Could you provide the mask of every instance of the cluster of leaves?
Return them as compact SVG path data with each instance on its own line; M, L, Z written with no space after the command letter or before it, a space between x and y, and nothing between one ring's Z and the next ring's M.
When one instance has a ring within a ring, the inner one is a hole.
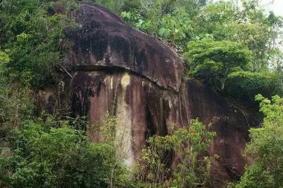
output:
M130 23L135 27L152 34L177 45L177 47L181 48L181 47L185 46L187 38L191 38L192 32L190 27L191 23L191 21L188 15L185 10L186 9L176 9L170 14L162 16L158 21L160 25L156 25L155 22L158 20L144 19L139 13L135 12L127 12L125 11L121 14L124 19L125 20Z
M0 146L7 141L7 136L10 130L19 126L20 123L26 118L31 117L33 110L33 105L30 98L30 90L26 87L22 87L15 83L11 83L7 77L5 76L5 72L3 67L10 61L10 57L4 52L0 52Z
M8 63L10 60L10 58L7 53L6 53L2 51L0 51L0 63L2 67L2 64Z
M44 85L56 83L56 75L55 66L62 60L62 54L66 48L68 48L67 42L64 41L64 28L68 26L72 26L73 22L66 16L67 12L75 8L75 2L63 0L59 1L20 0L4 0L0 2L0 49L4 49L10 55L10 62L6 64L6 74L8 74L10 78L16 81L19 81L25 84L30 84L35 87L40 87Z
M10 142L10 152L6 152L0 156L0 185L12 187L110 187L130 187L128 180L127 170L123 167L121 162L117 161L115 148L111 142L91 143L86 137L83 132L70 128L66 122L60 122L56 121L52 118L47 118L47 120L27 121L23 122L21 127L14 130Z
M265 98L261 95L259 95L255 98L260 102L260 110L265 116L262 128L254 128L250 130L250 134L251 140L247 146L246 151L247 155L253 158L253 163L249 166L247 168L239 183L234 187L239 188L260 188L275 187L279 187L283 185L283 152L282 148L283 140L283 99L278 96L274 96L271 100Z
M197 31L206 35L199 38L207 37L212 38L215 42L207 42L200 39L190 42L186 50L187 54L186 58L190 67L190 73L195 77L200 78L211 83L211 86L224 93L230 96L252 102L255 95L259 93L265 94L269 92L269 96L277 92L276 88L271 86L280 81L278 75L281 71L277 64L275 70L270 68L277 56L280 57L280 53L273 53L278 51L278 47L275 43L279 34L282 20L271 12L267 15L260 9L256 1L245 1L242 9L230 2L211 4L205 7L196 18L197 22ZM214 49L220 51L219 56L222 56L222 61L217 64L210 62L215 60L215 55L207 56L206 50L211 46L215 47ZM222 86L219 90L219 74L221 71ZM224 65L229 63L228 71L222 70ZM246 51L246 53L241 53L240 56L235 56L235 52ZM195 47L203 46L203 50L195 51ZM224 82L228 80L227 84L229 89L225 90ZM202 56L202 60L193 58L196 55ZM204 70L208 70L205 75L200 76ZM234 48L227 44L227 42L234 44ZM252 81L252 89L247 84ZM234 91L240 91L244 94L236 95L240 93ZM242 61L238 58L241 57ZM226 50L230 48L232 50ZM256 77L261 79L255 79ZM222 46L218 43L223 44ZM244 66L242 66L244 61Z
M197 120L193 120L187 127L175 130L172 134L165 136L154 136L149 138L147 147L142 152L138 167L138 171L136 177L138 181L142 185L150 187L208 187L210 182L210 158L208 157L207 150L215 134L215 133L207 130L204 125ZM173 164L171 163L173 156L177 159ZM176 166L173 169L172 166Z
M158 1L147 0L143 1L137 0L139 5L134 11L125 9L121 14L125 21L129 23L137 28L141 30L168 41L172 43L182 50L186 45L187 42L193 38L194 32L192 27L193 23L192 16L196 15L201 6L206 4L206 0L156 0Z
M256 95L260 93L266 97L270 97L276 94L276 93L280 93L283 91L280 91L276 90L282 88L282 86L280 86L280 80L283 78L280 78L278 74L275 74L267 71L265 72L260 72L240 71L236 71L229 74L226 82L227 82L226 92L232 97L241 99L244 101L252 101Z
M202 40L190 42L188 46L189 51L185 54L190 62L191 73L194 77L206 80L215 86L220 91L224 89L226 80L231 73L235 70L244 68L248 64L251 54L248 48L236 42L228 41L225 40L221 41L217 41L210 39L202 39Z

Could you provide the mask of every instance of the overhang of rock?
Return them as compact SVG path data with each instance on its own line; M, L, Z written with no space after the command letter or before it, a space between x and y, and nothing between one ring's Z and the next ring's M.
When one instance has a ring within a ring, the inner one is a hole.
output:
M67 34L75 44L70 55L70 63L76 68L82 70L108 69L124 71L130 72L146 78L157 85L163 88L179 91L184 70L182 62L175 52L158 40L132 28L126 24L117 16L108 11L102 7L83 3L78 10L73 13L78 25L77 29L67 32Z

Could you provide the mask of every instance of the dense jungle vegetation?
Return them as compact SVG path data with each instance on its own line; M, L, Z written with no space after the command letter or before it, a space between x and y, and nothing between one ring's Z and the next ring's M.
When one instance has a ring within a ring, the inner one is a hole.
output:
M115 131L115 117L108 117L105 123L104 140L97 143L91 143L87 137L85 131L77 128L86 123L83 117L79 120L70 118L68 114L58 112L53 114L38 113L34 101L33 92L45 86L58 84L60 77L57 70L63 61L64 53L70 47L63 31L67 27L76 27L76 23L69 17L69 13L77 8L81 1L71 0L0 0L0 187L160 187L210 187L210 159L206 151L215 134L209 131L196 119L189 126L177 130L170 135L150 138L135 169L128 170L116 155L113 131ZM210 2L206 0L88 0L107 7L123 18L127 23L140 30L161 39L177 51L186 63L186 75L203 81L221 95L229 99L245 103L260 111L264 116L262 127L250 129L250 142L247 146L245 154L254 160L247 166L244 174L238 182L231 182L228 186L239 188L278 188L283 186L283 97L283 55L281 45L283 19L270 12L265 12L259 5L259 0L242 0L242 7L233 1ZM170 169L162 159L166 152L177 152L185 158L174 170ZM53 7L61 7L60 13L52 14Z

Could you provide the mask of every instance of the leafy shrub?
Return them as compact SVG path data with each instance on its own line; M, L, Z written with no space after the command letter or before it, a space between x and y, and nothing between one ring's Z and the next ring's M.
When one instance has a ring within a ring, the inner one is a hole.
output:
M2 51L0 51L0 63L1 65L5 63L8 63L10 60L10 58L7 53L6 53Z
M190 74L194 77L205 80L218 90L221 91L225 88L225 83L229 75L236 69L240 69L245 67L249 61L251 54L249 50L239 43L231 41L216 41L208 38L200 40L189 42L185 55L185 56L190 67Z
M20 87L18 84L10 82L5 75L5 66L10 60L9 56L5 53L0 51L0 147L6 143L8 138L7 137L11 130L19 126L23 120L30 118L32 115L33 109L33 104L30 95L31 91L25 87Z
M144 184L149 187L189 187L209 186L210 168L210 160L206 152L215 134L206 130L205 126L197 120L194 120L186 127L178 129L171 134L166 136L154 136L149 138L147 147L142 152L138 167L137 180L142 184ZM174 155L178 160L175 168L171 168L171 161Z
M12 144L12 154L7 157L0 157L0 163L1 181L3 181L8 185L14 187L106 187L110 186L121 187L126 187L128 177L126 171L116 159L115 149L112 144L104 143L98 143L94 144L89 142L82 132L63 126L60 128L51 128L39 122L28 121L24 125L22 129L17 129Z
M283 185L283 157L282 159L283 153L282 147L283 143L283 99L277 96L275 96L270 100L266 98L259 94L256 98L260 103L260 110L265 116L263 124L261 128L254 128L250 130L250 134L251 140L246 149L246 153L254 160L252 164L248 166L245 172L240 181L236 186L236 188L262 188L279 187Z
M278 80L278 78L275 73L265 72L258 72L240 71L236 71L238 72L234 72L229 75L227 81L226 94L235 98L240 99L247 102L252 102L254 98L257 94L261 94L267 97L271 97L275 92L275 90L277 86L276 84Z
M26 0L13 0L9 1L5 0L0 3L0 18L1 26L0 30L1 36L0 41L3 48L8 49L11 61L7 65L7 74L14 80L29 84L35 87L40 87L44 85L53 84L56 80L56 73L55 68L57 64L61 62L63 53L68 47L64 43L65 39L63 30L65 27L74 25L71 19L69 19L66 15L67 10L75 7L73 1L60 0L66 3L63 8L66 12L50 13L50 7L57 5L59 1L48 1Z

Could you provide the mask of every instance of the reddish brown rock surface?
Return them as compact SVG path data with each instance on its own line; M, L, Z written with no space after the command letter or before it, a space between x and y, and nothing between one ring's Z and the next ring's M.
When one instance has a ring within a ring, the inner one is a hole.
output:
M215 156L212 169L214 182L214 187L221 187L226 180L237 179L242 173L245 163L241 153L248 138L248 129L251 124L249 113L242 109L231 104L198 81L184 79L184 68L182 60L178 57L174 51L160 41L132 28L127 25L118 17L100 6L84 3L72 14L79 26L75 29L66 31L67 35L74 45L66 57L65 66L72 71L73 76L68 91L70 91L71 110L74 115L86 115L89 119L90 125L87 129L89 137L94 140L99 139L99 134L96 130L96 126L100 124L108 114L117 116L117 128L116 138L119 143L119 150L126 162L130 167L138 156L148 137L155 134L166 135L175 127L181 127L185 125L193 118L198 118L202 121L211 129L217 131L217 136L210 150L211 155Z
M165 45L157 40L141 32L134 30L124 23L120 18L101 7L87 4L82 4L78 10L73 15L79 25L78 29L68 33L69 37L73 40L74 44L73 52L70 59L72 64L81 69L85 69L90 70L94 68L108 69L112 68L114 72L116 69L130 72L133 74L137 74L141 77L145 77L160 87L177 91L179 90L183 73L183 66L177 55Z
M187 83L188 102L189 106L190 114L192 118L198 118L207 125L208 125L209 129L214 130L217 134L211 147L210 148L210 153L215 159L213 160L212 171L214 183L214 187L218 187L231 180L235 180L239 179L243 172L246 162L246 161L242 154L245 146L248 140L248 129L259 124L258 120L254 116L257 112L252 112L239 104L235 103L229 102L222 97L214 93L210 88L195 80L189 80Z

